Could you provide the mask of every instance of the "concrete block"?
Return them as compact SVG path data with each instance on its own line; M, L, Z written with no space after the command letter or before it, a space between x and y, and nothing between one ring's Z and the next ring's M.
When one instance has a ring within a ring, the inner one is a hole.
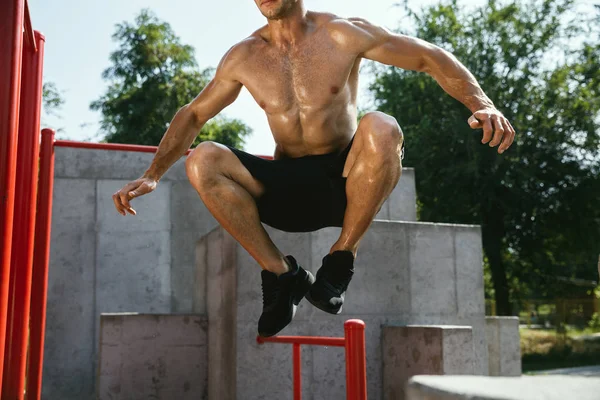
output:
M95 226L95 209L96 181L85 179L66 179L56 178L54 182L52 214L52 233L57 234L76 231L81 232L94 232Z
M306 301L301 302L293 322L280 334L343 336L343 321L348 318L361 318L367 323L369 397L382 398L381 326L387 324L441 324L474 326L469 336L470 373L487 374L488 366L483 307L476 307L477 299L483 299L483 288L460 286L456 277L483 273L480 257L468 254L471 249L480 255L481 240L479 227L441 224L375 221L365 236L355 266L355 276L348 290L342 316L331 316L313 307ZM256 262L221 227L217 227L198 244L198 264L196 268L196 292L206 292L207 296L197 295L193 306L200 310L205 305L209 315L215 315L214 334L221 342L212 354L220 364L224 358L222 348L232 351L231 338L236 337L235 361L226 365L237 364L234 371L238 383L237 394L226 398L244 398L240 393L250 390L253 398L265 398L264 387L282 387L273 396L286 397L290 387L279 382L281 373L273 375L272 370L282 371L291 349L284 350L285 358L280 354L264 356L251 347L256 333L256 326L261 310L260 270ZM303 385L310 388L313 399L342 398L345 392L343 352L328 353L325 349L306 349L305 361L312 366ZM268 233L284 253L295 255L302 265L314 273L320 268L322 259L339 236L340 228L329 228L307 234L290 234L268 228ZM457 360L446 355L446 371L464 367L464 359ZM459 347L461 338L448 333L445 337L449 347ZM246 385L253 381L265 382L262 387L249 389ZM208 302L220 299L211 306ZM479 282L476 278L468 282Z
M92 399L94 394L94 361L95 349L94 298L95 289L94 280L94 269L95 237L92 232L79 232L75 225L73 231L53 232L51 247L48 283L44 366L44 398L57 399Z
M139 178L149 167L154 157L154 153L146 153L127 151L120 151L55 147L55 177L66 178L111 179L133 180ZM178 160L165 175L162 180L186 180L184 164L185 156Z
M149 315L127 314L102 314L101 318L98 384L98 399L191 399L207 399L207 377L208 373L207 350L207 322L205 317L197 315Z
M154 155L150 153L146 153L123 151L111 151L103 150L56 147L55 152L55 176L69 178L108 179L135 179L141 176L150 164Z
M416 210L416 188L415 173L413 168L403 168L401 177L398 184L387 201L389 209L389 220L398 221L417 221Z
M521 359L520 343L519 322L518 317L486 317L486 335L489 357L489 376L520 376L522 372Z
M96 284L97 310L98 314L105 312L118 312L127 311L164 313L170 311L170 257L169 232L140 232L133 235L126 233L111 233L98 235L96 262Z
M469 400L473 399L498 400L563 400L567 399L588 400L597 400L600 392L600 379L594 378L567 376L538 376L504 377L458 376L423 376L414 376L407 385L407 400Z
M209 399L236 400L237 387L233 382L237 369L236 313L237 297L237 247L234 239L221 228L216 228L197 245L206 247L200 254L205 254L206 258L199 261L204 265L199 269L205 271L206 293L206 307L209 324L209 351L208 355L210 367L208 375Z
M123 216L116 211L112 197L115 192L129 182L122 180L98 180L97 185L97 230L104 233L117 232L128 232L133 235L141 231L149 232L152 231L168 231L171 229L170 220L170 197L171 183L167 181L160 183L155 191L150 194L143 196L132 201L132 206L137 212L136 216L129 215Z
M454 225L454 244L456 260L456 288L458 313L461 317L473 314L485 314L485 309L484 289L483 274L483 252L481 242L481 230L477 227L462 225Z
M376 311L381 315L390 314L406 313L410 311L410 285L409 254L407 250L406 225L398 223L380 222L374 222L364 238L355 263L355 273L346 296L343 313L366 314ZM312 234L313 239L314 273L322 266L322 257L329 253L330 246L338 239L339 230L325 229Z
M377 214L375 219L380 220L409 221L416 221L416 193L414 173L414 168L403 168L401 177L398 183L390 195Z
M205 206L197 193L187 180L185 181L172 181L170 185L170 211L171 233L170 243L171 247L171 272L172 312L189 312L193 310L194 287L195 251L198 240L216 227L217 223Z
M409 226L408 242L410 258L410 277L411 311L421 314L457 314L456 273L456 255L453 238L454 228L450 225L436 224L422 225L414 224Z
M472 332L470 327L460 326L384 326L383 331L383 382L384 398L402 400L406 398L404 392L406 383L412 376L422 374L442 375L447 374L473 374L473 357Z

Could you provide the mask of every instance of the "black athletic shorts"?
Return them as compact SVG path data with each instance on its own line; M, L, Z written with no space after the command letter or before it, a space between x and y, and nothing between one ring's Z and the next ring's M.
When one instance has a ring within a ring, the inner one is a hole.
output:
M340 153L332 153L321 155L312 155L296 158L286 158L275 160L265 160L237 149L229 147L252 175L263 184L265 189L264 193L257 201L258 211L262 222L277 229L289 232L308 232L331 226L342 227L347 202L345 188L347 179L342 176L345 163L353 141Z

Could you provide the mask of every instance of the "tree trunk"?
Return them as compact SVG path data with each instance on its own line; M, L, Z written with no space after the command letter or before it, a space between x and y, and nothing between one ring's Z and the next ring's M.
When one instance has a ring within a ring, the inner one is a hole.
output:
M496 238L497 243L487 243L484 238L483 246L489 262L492 275L493 284L495 292L495 296L497 315L502 316L508 316L512 315L512 310L509 298L509 291L507 277L502 258L500 243L501 238Z
M492 275L492 279L495 292L496 310L497 315L502 316L510 316L512 311L509 296L509 291L508 282L502 256L502 249L503 227L502 216L498 209L493 209L482 215L483 219L482 230L483 248L488 259Z
M502 255L503 254L502 243L504 232L503 214L500 207L493 204L488 204L489 208L482 213L482 224L483 248L488 259L492 275L492 279L495 292L496 312L498 316L512 316L512 309L509 296L509 289L507 277Z

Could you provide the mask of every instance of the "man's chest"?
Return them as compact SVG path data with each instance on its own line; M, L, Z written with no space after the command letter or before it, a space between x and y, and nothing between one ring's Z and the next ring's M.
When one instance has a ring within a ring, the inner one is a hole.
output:
M350 90L355 89L347 84L358 68L356 58L337 51L333 45L325 43L315 43L298 48L293 51L283 51L266 48L258 51L250 57L241 74L241 81L262 108L268 113L276 113L285 112L295 109L313 108L317 109L327 107L340 96L348 96Z

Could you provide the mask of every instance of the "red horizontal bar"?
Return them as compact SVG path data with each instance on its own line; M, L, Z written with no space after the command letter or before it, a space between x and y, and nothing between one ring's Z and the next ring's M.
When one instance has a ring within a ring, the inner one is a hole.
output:
M60 147L81 148L94 149L118 151L131 151L153 153L157 151L158 147L156 146L139 145L108 143L97 143L83 142L64 140L56 140L54 145ZM268 160L273 160L272 156L259 155L258 157ZM189 154L193 149L189 149L185 154Z
M284 336L266 337L257 336L257 343L262 344L267 342L274 343L286 343L290 344L313 345L344 347L345 345L345 338L331 337L324 337L290 336Z

